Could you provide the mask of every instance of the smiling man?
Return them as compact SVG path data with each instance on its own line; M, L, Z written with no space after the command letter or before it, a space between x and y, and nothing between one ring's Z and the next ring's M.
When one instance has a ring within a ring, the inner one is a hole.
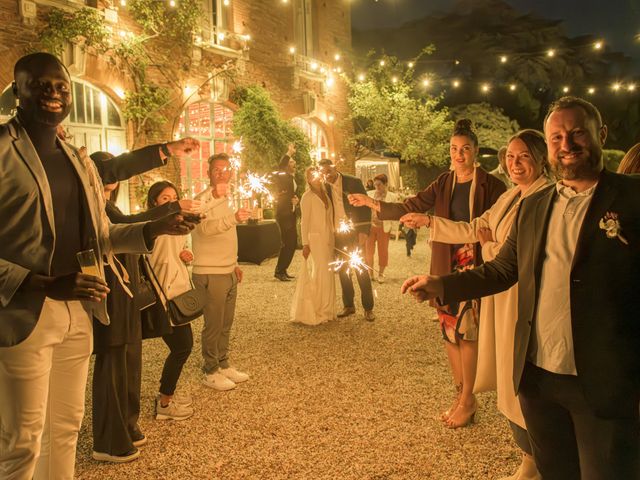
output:
M80 156L76 150L56 137L57 127L70 111L72 101L70 75L57 58L43 52L22 57L15 65L13 91L19 102L18 115L0 127L0 253L0 479L73 479L76 444L84 410L84 398L89 360L92 349L92 315L104 323L109 323L104 300L109 290L102 278L81 273L76 255L80 251L94 249L98 271L103 272L104 257L112 270L119 271L113 260L113 253L148 253L158 234L187 234L195 225L185 223L178 215L154 222L125 225L110 225L105 214L101 182L90 161Z
M402 292L410 292L420 301L436 297L444 303L495 294L518 282L518 316L515 329L513 382L519 398L538 469L545 480L599 480L640 478L639 452L640 438L639 404L640 398L640 297L636 291L640 279L640 178L610 173L603 168L602 149L608 132L596 107L581 98L564 97L552 104L544 123L550 163L560 182L524 199L510 236L495 259L474 270L441 277L423 275L410 278L403 285Z

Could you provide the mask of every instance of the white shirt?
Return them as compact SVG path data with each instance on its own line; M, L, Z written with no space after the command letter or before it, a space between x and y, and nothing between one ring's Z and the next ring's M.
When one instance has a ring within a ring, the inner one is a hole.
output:
M529 351L529 360L539 367L556 374L577 375L572 334L570 295L570 274L579 233L596 186L577 194L573 189L558 182L556 187L558 194L554 202L549 221L545 253L541 276L539 299Z
M192 231L192 244L194 257L193 266L193 274L227 274L232 273L237 265L238 245L236 229L237 223L234 212L227 197L216 198L211 195L211 187L196 197L202 202L202 212L206 214L206 218Z
M331 184L331 193L333 202L334 214L334 226L337 230L340 225L340 221L346 219L346 215L344 207L343 199L342 182L342 177L339 173L336 180Z

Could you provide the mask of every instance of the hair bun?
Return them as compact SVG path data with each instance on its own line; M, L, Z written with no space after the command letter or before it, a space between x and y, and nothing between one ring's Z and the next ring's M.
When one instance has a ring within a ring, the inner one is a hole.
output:
M455 125L454 130L463 130L472 131L473 129L473 124L471 120L466 118L462 119L457 120Z

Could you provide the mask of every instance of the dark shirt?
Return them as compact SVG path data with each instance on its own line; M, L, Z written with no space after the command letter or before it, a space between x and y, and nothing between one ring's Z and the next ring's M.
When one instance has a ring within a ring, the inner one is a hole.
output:
M463 183L456 183L453 192L450 205L450 219L456 221L469 222L471 218L470 210L469 206L470 190L472 182L471 181ZM454 252L463 245L456 245L451 246Z
M46 128L41 125L24 125L46 173L51 193L55 227L55 243L51 267L50 275L57 276L80 271L76 254L83 250L82 231L84 197L78 176L71 162L57 142L55 128Z

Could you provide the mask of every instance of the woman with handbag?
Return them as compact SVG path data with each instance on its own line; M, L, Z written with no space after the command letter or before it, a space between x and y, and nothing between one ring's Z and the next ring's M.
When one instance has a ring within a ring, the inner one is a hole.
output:
M187 394L176 394L176 386L184 365L191 353L193 345L193 336L190 323L178 326L176 321L171 321L169 301L193 289L186 265L194 259L192 253L185 249L186 236L172 236L164 235L157 238L153 252L148 258L151 273L160 291L160 298L166 307L150 309L151 314L159 316L157 320L164 325L162 338L170 351L165 361L160 380L159 392L155 401L156 420L185 420L193 414L192 399ZM150 210L172 202L180 201L177 188L170 181L158 181L149 188L146 207Z
M144 277L139 268L140 255L118 254L116 258L126 271L114 272L109 267L105 267L105 279L110 289L106 302L111 323L106 325L94 320L93 328L95 361L92 392L93 414L93 458L100 461L123 463L136 459L140 454L138 448L148 441L137 425L140 411L142 352L141 310L156 301L154 292L145 286ZM193 208L197 208L197 202L169 203L157 208L133 215L125 215L115 204L118 192L118 183L104 185L107 215L112 223L131 223L155 220ZM96 164L112 157L108 152L96 152L90 156ZM119 281L118 276L122 277L132 297Z

